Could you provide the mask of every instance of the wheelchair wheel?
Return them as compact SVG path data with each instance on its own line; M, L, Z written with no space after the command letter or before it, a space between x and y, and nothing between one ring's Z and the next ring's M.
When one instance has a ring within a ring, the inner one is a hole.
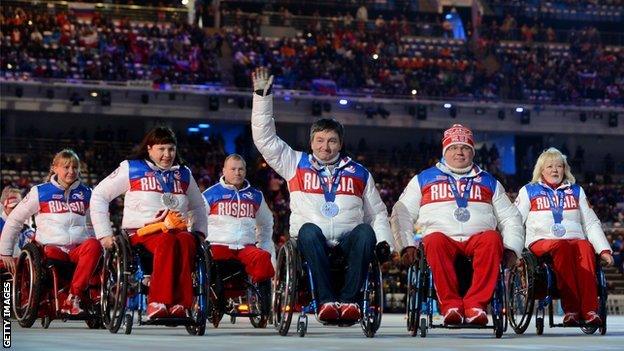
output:
M41 318L41 324L43 329L48 329L51 323L51 319L50 316L45 316Z
M131 334L133 326L133 315L129 313L128 313L124 315L123 321L124 329L124 333L127 335Z
M100 329L102 326L102 322L100 317L93 317L95 318L90 318L85 320L85 322L89 329Z
M24 246L17 260L12 296L13 310L19 325L25 328L30 328L38 317L38 313L40 298L44 276L42 256L39 246L32 242Z
M114 236L114 246L109 250L105 250L101 278L101 308L102 322L106 328L112 333L117 333L123 322L126 308L126 301L128 285L128 271L130 260L130 248L123 236Z
M608 296L606 280L605 276L600 264L600 258L597 258L596 267L597 281L598 303L598 312L600 317L603 322L601 326L581 326L582 331L586 334L593 334L597 331L599 331L600 335L605 335L607 330L607 312L606 303Z
M420 317L420 306L418 303L418 292L417 288L418 284L418 271L413 265L408 269L407 278L407 285L406 308L406 319L407 329L411 336L415 336L417 334L419 317Z
M544 318L542 317L537 317L536 320L536 334L539 335L543 335L544 329Z
M379 327L381 322L383 311L383 285L381 269L376 257L374 257L372 262L370 263L365 285L362 307L361 327L366 337L373 338Z
M426 337L427 333L427 319L423 318L420 320L419 326L420 324L419 330L419 334L422 338Z
M297 281L298 267L298 250L297 252L295 240L291 239L280 248L277 259L276 272L274 283L274 289L272 302L274 327L278 330L280 335L284 336L288 334L296 302Z
M408 270L407 281L407 300L406 304L407 314L407 328L412 337L418 335L420 329L422 304L424 300L426 288L425 281L426 268L424 260L419 257L423 257L419 247L418 261ZM425 336L426 334L426 320L424 320Z
M523 334L529 326L532 317L535 301L534 293L535 283L534 283L537 264L537 258L531 253L527 251L522 254L518 264L510 270L508 287L507 292L507 317L511 326L516 334Z
M268 280L263 282L258 283L254 289L257 294L258 308L256 309L260 311L260 316L250 317L250 321L254 328L266 328L267 325L270 318L271 311L271 282L272 281Z
M191 310L191 317L193 324L187 325L186 330L191 335L201 336L205 334L207 318L210 310L210 300L209 296L210 292L211 276L212 258L209 245L206 241L198 242L197 266L196 269L192 274L193 285L195 293L193 304Z

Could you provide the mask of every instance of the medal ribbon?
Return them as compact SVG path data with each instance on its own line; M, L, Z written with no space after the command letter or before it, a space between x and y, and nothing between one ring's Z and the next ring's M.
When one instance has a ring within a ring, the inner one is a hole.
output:
M155 177L158 182L163 190L164 193L173 193L173 185L172 187L173 182L171 178L172 172L170 171L164 171L158 170L154 172Z
M331 189L328 185L323 175L325 174L329 175L329 171L325 167L321 172L317 171L317 175L318 175L321 187L323 189L324 197L326 202L335 202L336 193L340 180L341 171L337 166L332 177Z
M459 208L466 208L468 204L468 200L470 195L470 190L472 186L474 178L468 178L464 191L464 193L460 196L458 188L456 183L453 177L447 176L447 181L450 186L454 196L456 203Z
M551 212L552 212L555 224L561 223L563 219L563 212L565 195L563 190L552 190L554 196L547 195L549 202ZM554 203L554 199L558 200L557 204Z

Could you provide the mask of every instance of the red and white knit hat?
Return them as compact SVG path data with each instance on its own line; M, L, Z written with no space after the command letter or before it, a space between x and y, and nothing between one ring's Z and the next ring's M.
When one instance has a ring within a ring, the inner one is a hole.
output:
M470 147L474 150L474 144L473 135L472 131L468 128L460 124L455 124L447 130L445 130L442 142L443 150L443 156L447 148L451 146L451 145L460 144L466 145Z

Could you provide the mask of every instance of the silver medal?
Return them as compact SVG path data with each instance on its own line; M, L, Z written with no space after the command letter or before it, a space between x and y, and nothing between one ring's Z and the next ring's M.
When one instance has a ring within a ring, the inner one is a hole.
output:
M177 207L178 205L178 199L171 193L167 192L162 194L161 198L161 202L165 207L169 209L173 209Z
M556 223L551 226L551 233L556 237L561 237L565 236L566 232L566 230L562 223Z
M454 212L454 216L456 220L463 223L468 221L470 218L470 213L468 209L463 207L457 207Z
M325 202L321 207L321 211L322 215L328 218L332 218L338 215L339 211L339 208L337 204L333 202Z

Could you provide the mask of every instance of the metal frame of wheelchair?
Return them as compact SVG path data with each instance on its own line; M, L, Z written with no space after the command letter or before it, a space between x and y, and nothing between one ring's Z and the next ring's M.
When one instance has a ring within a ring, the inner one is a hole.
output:
M607 330L607 314L606 303L608 295L606 277L601 267L599 256L596 260L596 279L598 295L599 315L603 322L601 326L586 325L582 322L579 326L565 326L561 323L554 323L554 313L553 300L559 297L555 280L555 274L547 260L537 258L531 251L525 250L520 259L520 263L510 271L508 297L509 301L508 316L511 326L518 335L525 332L529 325L535 309L536 335L543 335L544 329L545 308L548 308L548 317L549 327L566 327L579 328L586 334L594 334L597 330L603 336ZM542 293L545 297L537 298L535 293ZM534 305L537 299L537 306Z
M499 268L499 278L490 304L492 316L492 323L484 326L468 324L451 325L437 324L433 324L433 315L434 309L433 302L437 299L432 275L424 254L424 248L422 244L418 247L418 261L409 268L407 278L407 299L406 303L407 325L407 329L412 337L418 335L424 338L427 334L428 328L465 329L493 329L496 338L501 338L507 327L507 320L505 314L506 305L505 280L503 268Z
M283 336L287 335L292 321L292 317L295 312L300 312L297 322L297 332L300 337L306 336L308 322L307 313L314 313L318 321L318 304L314 291L314 284L310 268L303 260L302 255L298 250L295 239L290 239L279 249L273 293L273 319L274 325L279 334ZM325 325L331 325L346 327L359 323L366 337L374 337L380 325L383 312L383 288L382 275L377 258L375 256L369 267L362 289L362 298L360 305L362 313L360 319L356 321L338 321L334 323L319 321Z
M37 318L41 318L41 324L44 329L48 328L52 320L59 319L63 321L72 320L84 320L90 329L100 329L102 325L99 296L93 297L92 293L99 294L99 287L90 284L82 300L85 313L78 315L61 314L61 304L68 293L70 280L66 279L67 274L72 275L75 267L72 263L46 258L43 245L33 241L23 247L17 260L16 273L13 278L12 305L14 315L20 325L25 328L29 328L33 325Z
M211 311L208 318L216 329L225 314L229 315L231 324L235 324L237 317L248 317L254 328L266 328L271 312L263 314L263 308L262 303L267 304L266 308L270 311L271 295L270 290L271 280L259 284L251 282L251 278L246 274L244 266L240 262L233 260L228 260L218 261L214 260L212 268L212 274L213 280L210 289L211 307ZM263 298L260 284L268 284L269 291L264 292L268 295ZM244 293L238 296L226 296L228 292L237 291L241 291L244 290Z
M140 246L131 247L128 234L124 232L114 237L113 249L105 250L101 289L102 303L101 313L104 326L112 333L117 333L123 324L125 334L131 334L134 321L134 314L137 313L137 325L161 325L173 327L183 325L190 335L204 335L206 327L206 322L210 307L209 292L211 279L210 270L212 260L207 242L197 239L197 249L195 268L192 274L194 297L193 305L190 312L190 317L176 318L171 317L150 319L144 319L147 307L148 286L144 284L149 276L145 271L141 255L152 255Z

